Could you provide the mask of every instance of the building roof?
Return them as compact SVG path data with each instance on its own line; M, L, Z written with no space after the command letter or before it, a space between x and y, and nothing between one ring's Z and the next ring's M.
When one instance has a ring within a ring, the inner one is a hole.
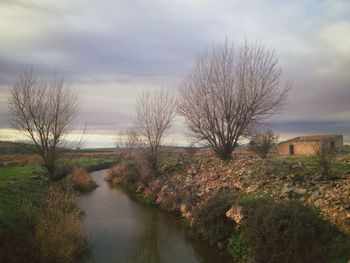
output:
M341 137L343 136L338 134L335 134L331 135L317 135L301 136L287 140L287 141L282 142L280 143L291 142L304 142L321 141L331 139L333 139L337 137Z

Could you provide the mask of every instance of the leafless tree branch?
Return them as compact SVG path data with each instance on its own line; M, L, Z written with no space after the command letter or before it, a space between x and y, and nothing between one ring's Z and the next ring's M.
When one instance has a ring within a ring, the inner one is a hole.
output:
M193 70L183 84L180 90L180 100L178 111L184 118L191 135L195 140L201 141L211 146L219 158L229 160L240 136L248 136L254 128L270 116L279 112L287 97L290 85L286 84L284 88L280 88L280 80L281 70L278 66L278 61L273 50L269 51L261 44L250 45L246 42L237 47L227 41L223 44L217 46L199 57Z
M28 137L33 143L38 153L42 157L44 165L48 172L50 178L53 179L54 177L60 150L67 148L69 144L66 136L75 128L77 116L79 112L79 108L77 102L77 95L64 83L64 79L56 76L49 79L38 78L34 73L33 68L21 74L14 84L10 91L9 104L9 118L11 127Z
M164 89L159 92L152 94L148 92L144 92L141 97L137 99L136 115L133 121L133 128L128 133L131 139L127 141L136 145L137 147L142 149L151 170L156 173L158 171L159 151L163 138L167 135L175 116L176 101L174 96Z

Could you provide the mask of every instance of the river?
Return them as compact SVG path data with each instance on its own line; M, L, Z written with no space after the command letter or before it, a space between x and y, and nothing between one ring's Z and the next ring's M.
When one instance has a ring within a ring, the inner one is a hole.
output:
M86 262L103 263L131 263L135 262L150 263L193 263L198 262L205 263L228 262L228 259L220 254L218 250L208 245L202 241L193 240L186 238L186 228L181 220L155 207L144 204L131 195L127 193L120 188L111 188L104 180L107 170L100 170L91 174L99 187L89 193L80 195L78 202L79 207L85 212L84 221L91 253Z

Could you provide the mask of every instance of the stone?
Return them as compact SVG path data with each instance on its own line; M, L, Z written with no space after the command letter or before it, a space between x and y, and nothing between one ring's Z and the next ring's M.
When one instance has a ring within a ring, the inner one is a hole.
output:
M304 177L298 174L292 174L290 177L293 182L295 183L303 181L304 178L302 178Z
M282 189L281 196L283 198L292 198L293 196L294 189L291 187L285 187Z
M319 191L315 191L317 192L312 193L310 197L311 200L316 200L320 198L321 196L320 192Z
M219 242L217 246L219 250L222 250L224 247L224 243L223 242Z
M243 211L242 207L238 205L234 205L236 206L232 206L226 213L227 218L228 218L236 223L238 226L241 225L243 218L244 218Z

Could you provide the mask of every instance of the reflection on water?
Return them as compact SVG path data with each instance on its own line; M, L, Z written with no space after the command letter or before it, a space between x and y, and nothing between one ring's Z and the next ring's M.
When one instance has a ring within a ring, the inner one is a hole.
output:
M89 242L91 249L91 255L87 262L104 263L115 262L126 263L130 262L143 263L201 262L205 263L214 262L228 262L228 259L219 254L217 250L199 241L195 241L186 239L186 230L179 220L163 212L156 208L145 205L139 202L128 195L121 189L110 188L103 180L106 170L91 173L100 187L88 194L81 195L79 198L79 205L85 212L84 223L89 238Z

